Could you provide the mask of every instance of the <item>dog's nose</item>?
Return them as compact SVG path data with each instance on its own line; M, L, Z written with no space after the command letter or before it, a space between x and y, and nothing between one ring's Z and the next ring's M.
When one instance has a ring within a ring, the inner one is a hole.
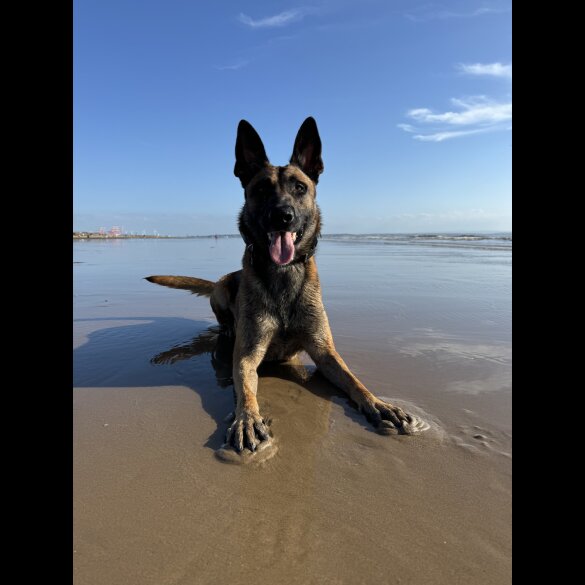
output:
M277 221L282 222L282 224L287 225L291 223L295 217L294 210L291 206L282 206L276 208L272 210L271 215L271 219Z

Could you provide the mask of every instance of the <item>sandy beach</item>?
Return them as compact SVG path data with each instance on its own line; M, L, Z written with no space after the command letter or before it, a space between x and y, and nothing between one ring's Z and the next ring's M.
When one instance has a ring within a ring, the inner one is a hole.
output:
M258 582L295 585L329 584L500 585L511 582L511 250L485 246L417 244L376 241L321 241L316 258L336 348L354 372L374 394L394 400L428 421L432 429L418 436L382 436L303 358L306 367L262 368L258 394L261 411L270 420L278 451L261 464L233 465L220 461L214 453L222 444L233 399L224 348L218 345L209 300L150 284L142 278L151 274L184 274L213 280L239 267L244 243L236 239L74 241L74 581L76 585L180 585Z

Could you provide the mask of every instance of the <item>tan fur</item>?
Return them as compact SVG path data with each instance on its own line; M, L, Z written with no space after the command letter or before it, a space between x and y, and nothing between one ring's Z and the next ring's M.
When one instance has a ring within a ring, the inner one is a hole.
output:
M216 284L210 281L192 277L180 276L173 276L158 275L146 277L146 280L158 284L173 288L189 290L192 294L209 297L213 291L215 285Z
M353 374L336 350L323 303L314 252L321 225L320 214L316 201L316 184L323 169L320 141L314 119L308 118L299 130L290 164L284 167L275 167L269 163L259 136L247 122L242 121L238 129L235 173L240 179L245 190L245 203L239 218L239 228L247 244L242 263L242 270L226 275L215 284L186 277L148 277L149 281L210 296L211 307L225 332L235 335L233 362L233 377L236 400L235 419L227 434L227 442L239 451L245 448L255 451L259 442L268 439L268 430L260 414L257 400L258 366L264 361L285 361L293 359L302 350L306 351L326 378L345 392L377 427L381 432L415 432L415 419L398 407L376 398ZM287 205L294 211L294 221L288 230L298 234L293 262L284 266L276 265L269 256L267 232L273 231L271 213Z

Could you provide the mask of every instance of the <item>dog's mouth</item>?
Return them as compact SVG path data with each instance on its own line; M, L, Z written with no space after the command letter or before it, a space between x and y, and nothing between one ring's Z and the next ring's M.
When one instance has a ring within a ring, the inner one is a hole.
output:
M302 228L296 232L278 231L268 232L269 246L269 253L271 258L274 263L280 266L284 266L292 262L295 252L295 246L302 238L304 231Z

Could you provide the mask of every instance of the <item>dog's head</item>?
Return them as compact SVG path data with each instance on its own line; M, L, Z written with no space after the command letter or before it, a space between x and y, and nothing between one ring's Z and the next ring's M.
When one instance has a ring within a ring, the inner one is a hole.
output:
M245 120L240 121L237 133L235 174L240 180L245 192L245 202L239 217L239 229L246 242L253 245L255 254L261 254L278 266L287 266L313 253L320 230L320 216L316 201L316 185L324 167L321 157L321 142L315 120L310 116L303 123L298 132L289 164L285 166L274 166L269 163L262 141L253 127Z

